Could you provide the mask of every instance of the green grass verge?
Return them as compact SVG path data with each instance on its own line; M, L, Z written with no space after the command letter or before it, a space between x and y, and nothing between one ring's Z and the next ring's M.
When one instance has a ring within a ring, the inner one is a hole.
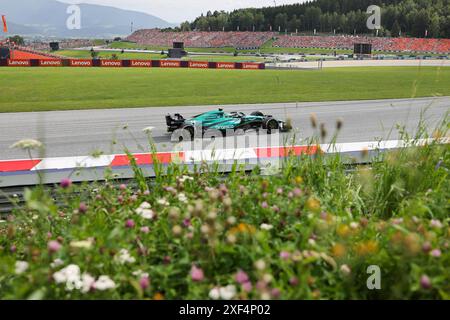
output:
M252 71L234 70L151 69L65 68L0 68L0 77L2 81L2 89L0 95L0 112L57 110L107 108L189 105L286 102L352 100L422 97L439 95L450 96L450 68L424 67L377 67L363 68L354 68L332 68L321 71L277 70Z

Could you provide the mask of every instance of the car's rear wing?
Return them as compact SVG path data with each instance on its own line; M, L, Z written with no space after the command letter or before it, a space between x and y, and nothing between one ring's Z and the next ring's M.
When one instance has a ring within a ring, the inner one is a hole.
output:
M169 114L166 117L166 122L168 127L168 131L171 132L175 131L175 130L180 128L184 125L185 121L184 117L182 115L178 114L176 114L173 116Z

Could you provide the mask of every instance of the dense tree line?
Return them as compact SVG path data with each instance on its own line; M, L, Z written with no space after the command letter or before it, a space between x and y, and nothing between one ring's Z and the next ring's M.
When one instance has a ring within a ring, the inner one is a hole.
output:
M313 0L305 3L255 9L242 9L231 12L220 11L210 12L197 18L192 22L185 22L177 29L182 30L223 31L271 31L308 33L315 31L323 33L367 34L373 32L367 29L366 22L369 15L365 12L370 5L379 5L382 9L382 27L379 31L379 35L394 36L435 37L450 38L450 0Z

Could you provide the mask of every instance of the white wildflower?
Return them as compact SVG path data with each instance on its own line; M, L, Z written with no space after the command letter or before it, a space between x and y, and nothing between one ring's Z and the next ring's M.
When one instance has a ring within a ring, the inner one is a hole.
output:
M142 130L143 132L147 134L151 134L155 128L156 127L150 127L152 126L148 127L147 127Z
M94 277L87 273L83 273L82 276L79 266L73 264L68 266L53 274L53 278L57 284L65 284L67 291L79 290L83 293L89 293L93 288L101 291L110 289L115 288L115 283L107 276L100 276L97 282Z
M231 225L234 225L237 221L236 217L232 216L231 216L227 218L227 223Z
M95 278L93 277L89 274L86 273L81 276L82 285L81 292L86 293L88 293L94 286L95 282Z
M345 264L343 264L340 269L341 272L345 275L349 275L351 272L351 270L349 266Z
M149 278L149 274L144 272L141 270L137 270L133 272L132 271L132 275L133 275L138 278Z
M29 266L28 262L24 261L16 261L15 266L15 272L18 276L19 275L23 273L27 270Z
M137 214L143 218L148 220L153 219L155 215L153 211L153 210L150 209L150 204L149 204L146 202L145 201L142 205L135 210L136 214Z
M171 204L164 198L162 198L158 200L157 203L163 206L168 206Z
M357 229L359 226L360 225L356 222L351 222L350 224L350 228L353 229Z
M75 290L76 289L78 290L82 288L83 284L81 278L80 270L79 266L73 264L68 266L53 274L53 277L56 283L60 284L61 283L65 283L66 285L66 290L71 291Z
M261 260L257 260L254 264L256 269L261 271L265 269L266 268L266 264L264 260L260 259Z
M272 225L263 223L264 224L261 224L260 228L263 230L269 231L273 229L273 226Z
M271 300L271 298L270 293L266 292L262 292L264 293L261 293L261 300Z
M437 229L441 229L443 226L443 225L440 220L438 220L434 219L430 221L430 226Z
M70 243L70 247L75 248L86 249L90 249L92 246L94 241L92 240L94 239L86 239L88 240L77 241L73 241Z
M151 207L151 205L147 202L143 202L139 207L139 208L144 209L150 209Z
M220 294L220 297L224 300L230 300L234 298L236 294L236 287L233 285L229 285L225 287L221 287L219 290Z
M182 184L183 183L189 180L189 181L193 181L194 179L193 177L187 176L186 175L182 176L179 180Z
M63 265L64 264L63 260L62 260L58 258L54 260L50 265L51 268L56 268Z
M188 202L188 199L184 193L180 193L178 196L178 200L181 202L186 203Z
M43 145L40 141L32 139L24 139L17 142L10 146L10 148L14 148L26 150L34 149L38 149L42 147Z
M123 265L127 263L133 263L137 260L132 256L130 255L129 251L125 249L121 249L119 253L114 257L115 261Z
M216 288L211 289L209 293L209 297L213 300L219 300L220 298L220 288L214 287Z
M116 285L112 279L109 278L111 277L104 275L103 275L99 277L99 278L93 285L95 289L102 291L113 289L117 286Z

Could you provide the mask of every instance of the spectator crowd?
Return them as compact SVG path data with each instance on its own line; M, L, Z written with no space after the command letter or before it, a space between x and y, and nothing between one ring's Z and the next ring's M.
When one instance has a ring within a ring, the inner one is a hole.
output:
M302 48L319 48L342 49L353 49L355 43L372 43L373 50L397 52L409 52L432 53L448 54L450 51L450 39L406 38L389 38L345 35L339 36L316 36L278 35L273 32L199 32L195 31L189 32L164 32L157 29L143 29L135 32L126 39L141 45L167 47L171 47L174 42L184 42L186 47L197 47L201 48L214 47L232 47L242 49L258 48L268 41L274 38L273 47Z
M353 36L293 36L286 35L277 37L277 39L272 45L278 47L303 48L320 48L343 49L353 49L355 43L368 43L372 44L373 50L399 52L411 52L434 53L448 54L450 51L450 39L437 39L415 38L389 38L375 37Z
M258 48L275 36L275 33L269 32L195 32L163 32L157 29L143 29L135 32L126 39L128 40L143 45L153 46L170 47L172 46L173 42L184 42L185 47L231 47L245 49Z

